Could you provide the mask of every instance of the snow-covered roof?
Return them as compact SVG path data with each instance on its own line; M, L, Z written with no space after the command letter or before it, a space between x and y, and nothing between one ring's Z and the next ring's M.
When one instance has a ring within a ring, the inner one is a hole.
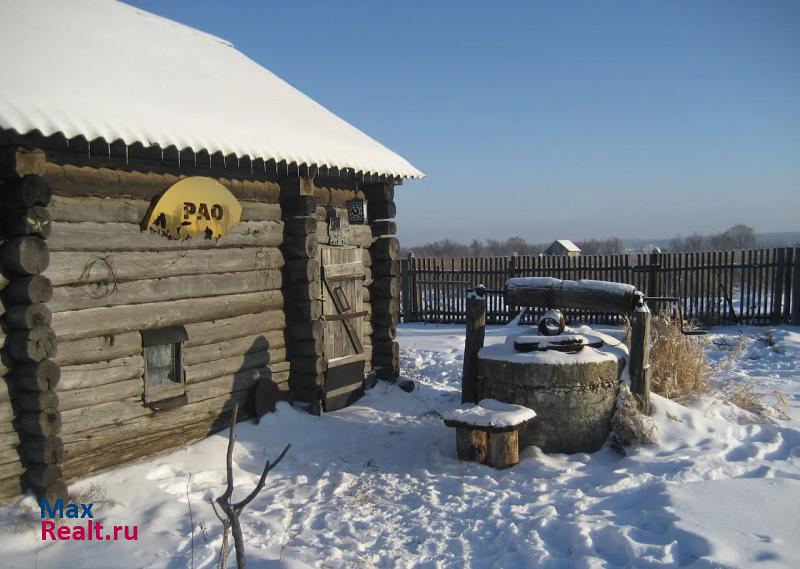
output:
M579 252L582 250L574 244L571 240L559 239L554 241L554 243L550 245L552 247L557 244L563 247L566 251L575 252Z
M353 169L356 173L414 178L425 176L406 160L358 130L235 49L230 43L205 33L112 0L27 0L0 3L0 83L0 128L24 134L36 130L47 136L60 133L69 138L83 136L90 141L98 139L195 150L311 166Z

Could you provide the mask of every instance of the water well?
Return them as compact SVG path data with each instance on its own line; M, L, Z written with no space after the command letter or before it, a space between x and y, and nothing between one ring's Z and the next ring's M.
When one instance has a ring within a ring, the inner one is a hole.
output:
M622 343L614 338L583 327L577 330L564 332L557 336L538 336L535 327L507 337L506 343L485 347L478 352L478 399L494 399L523 406L535 410L537 417L529 426L523 427L519 434L519 444L521 448L534 445L546 452L574 453L595 451L603 445L609 434L622 374L628 363L628 352Z
M630 353L622 341L586 326L566 330L563 317L556 309L548 312L538 327L524 327L510 335L503 344L484 347L485 304L480 286L467 297L467 333L462 384L462 403L476 403L487 398L535 410L536 418L519 430L519 448L536 445L546 452L574 453L597 451L608 438L622 378L629 376L633 393L642 411L649 414L649 328L650 314L642 294L631 285L601 281L565 281L545 277L509 278L504 289L505 303L511 306L559 309L565 308L626 315L630 319L632 335Z

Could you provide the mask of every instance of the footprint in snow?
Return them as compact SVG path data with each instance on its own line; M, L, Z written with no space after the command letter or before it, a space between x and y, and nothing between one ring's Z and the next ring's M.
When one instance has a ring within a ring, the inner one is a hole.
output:
M146 475L146 479L156 481L170 479L175 478L183 473L175 470L171 465L163 464L151 471Z

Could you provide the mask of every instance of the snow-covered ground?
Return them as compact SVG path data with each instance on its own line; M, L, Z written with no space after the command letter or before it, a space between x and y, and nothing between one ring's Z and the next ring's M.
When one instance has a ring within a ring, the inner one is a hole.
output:
M234 465L238 491L242 496L254 486L266 458L275 457L288 441L294 445L285 459L271 474L266 488L243 514L249 567L532 567L555 568L634 567L800 567L800 328L754 329L717 328L709 338L709 352L718 371L715 381L721 386L748 383L767 396L777 389L788 396L787 419L775 414L759 419L723 402L720 396L701 397L688 408L655 396L659 444L632 448L624 458L604 449L592 454L545 455L534 448L523 451L521 464L504 472L456 459L453 431L444 427L439 414L458 405L463 331L461 326L403 325L400 330L403 375L417 384L410 394L382 381L353 407L316 418L285 404L259 424L240 425ZM95 496L94 516L106 524L139 524L138 542L41 542L33 497L0 510L0 565L5 568L76 566L84 568L191 567L191 528L187 503L187 481L194 521L194 568L214 567L222 530L208 503L223 491L226 431L190 447L96 476L73 486L71 491ZM500 342L509 330L492 327L486 341Z

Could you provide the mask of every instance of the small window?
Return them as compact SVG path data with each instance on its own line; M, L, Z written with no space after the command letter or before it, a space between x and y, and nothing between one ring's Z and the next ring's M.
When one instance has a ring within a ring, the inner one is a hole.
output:
M143 397L145 405L158 409L167 409L186 403L185 376L183 365L183 344L188 338L185 328L181 326L172 326L164 328L141 331L144 361L144 392Z

